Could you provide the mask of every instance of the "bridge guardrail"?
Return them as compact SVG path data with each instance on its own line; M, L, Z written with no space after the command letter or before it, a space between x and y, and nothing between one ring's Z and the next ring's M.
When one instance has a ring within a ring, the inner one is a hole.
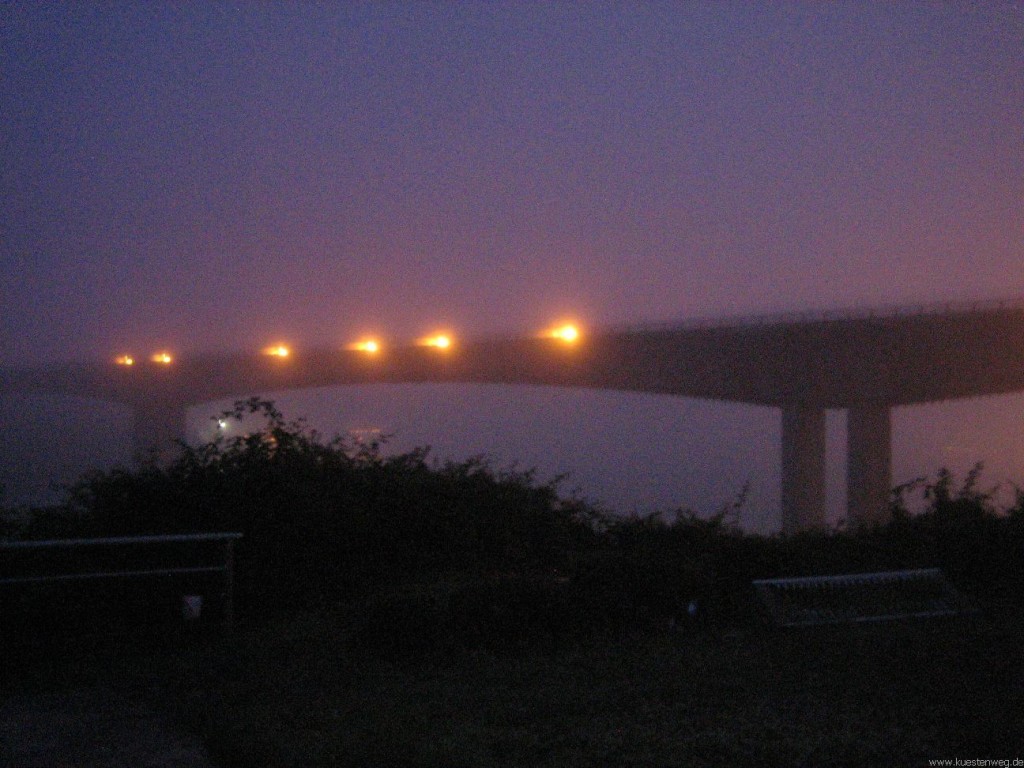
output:
M788 324L865 319L880 319L949 314L967 314L1006 310L1024 310L1024 298L1017 298L954 302L937 302L906 305L885 305L873 307L785 311L760 314L743 314L727 316L703 316L673 321L655 321L629 325L617 329L628 332L645 331L659 331L726 328L735 327L757 327L774 324Z

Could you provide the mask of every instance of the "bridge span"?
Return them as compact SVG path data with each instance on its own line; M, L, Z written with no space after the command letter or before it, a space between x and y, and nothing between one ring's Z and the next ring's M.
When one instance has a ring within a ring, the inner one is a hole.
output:
M251 353L179 355L178 359L117 365L111 361L72 363L33 368L0 370L0 391L49 393L105 399L128 405L134 410L136 447L162 447L184 435L186 408L206 401L289 389L372 383L429 382L521 384L611 389L756 404L780 408L782 432L782 530L789 532L825 525L825 446L827 409L846 409L848 421L848 517L853 524L871 524L886 519L891 485L891 408L898 406L1024 390L1024 304L1001 303L923 312L779 317L713 325L665 325L585 332L577 338L509 337L456 341L446 348L413 344L376 349L297 349L285 355Z

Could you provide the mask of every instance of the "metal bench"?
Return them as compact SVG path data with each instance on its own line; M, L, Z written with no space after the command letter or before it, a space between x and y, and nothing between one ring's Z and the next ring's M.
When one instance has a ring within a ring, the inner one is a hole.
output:
M781 627L882 621L902 619L952 616L974 611L973 605L949 583L939 569L917 569L871 573L758 580L752 582L761 607L770 622Z

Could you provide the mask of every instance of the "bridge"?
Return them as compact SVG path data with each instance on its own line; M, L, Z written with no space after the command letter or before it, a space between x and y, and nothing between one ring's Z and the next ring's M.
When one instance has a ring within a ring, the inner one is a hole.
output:
M769 406L780 409L782 432L782 529L786 533L825 525L825 446L827 409L846 409L848 430L847 461L848 519L855 525L885 521L891 487L891 411L892 407L1024 390L1024 302L996 302L986 304L762 317L574 332L568 328L534 336L481 338L465 341L439 337L389 347L369 340L342 348L289 349L275 346L259 352L181 355L157 354L150 358L84 362L0 371L0 391L48 393L104 399L128 405L135 412L135 446L164 448L184 435L186 408L210 400L288 389L374 383L425 382L521 384L644 392Z

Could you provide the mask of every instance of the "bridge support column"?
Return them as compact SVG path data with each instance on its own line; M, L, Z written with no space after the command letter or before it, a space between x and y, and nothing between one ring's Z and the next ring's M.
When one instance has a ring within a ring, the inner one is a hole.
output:
M892 482L891 459L891 412L888 406L862 406L849 409L847 426L848 436L847 479L849 524L856 526L870 525L887 522L889 514L888 505Z
M782 532L787 534L802 530L825 527L826 484L825 479L826 418L825 409L811 406L789 406L782 409L782 486L781 490L782 522Z
M169 462L176 457L175 441L184 440L186 427L186 407L176 402L154 399L147 402L135 403L133 407L133 453L139 461L153 455L161 465Z

